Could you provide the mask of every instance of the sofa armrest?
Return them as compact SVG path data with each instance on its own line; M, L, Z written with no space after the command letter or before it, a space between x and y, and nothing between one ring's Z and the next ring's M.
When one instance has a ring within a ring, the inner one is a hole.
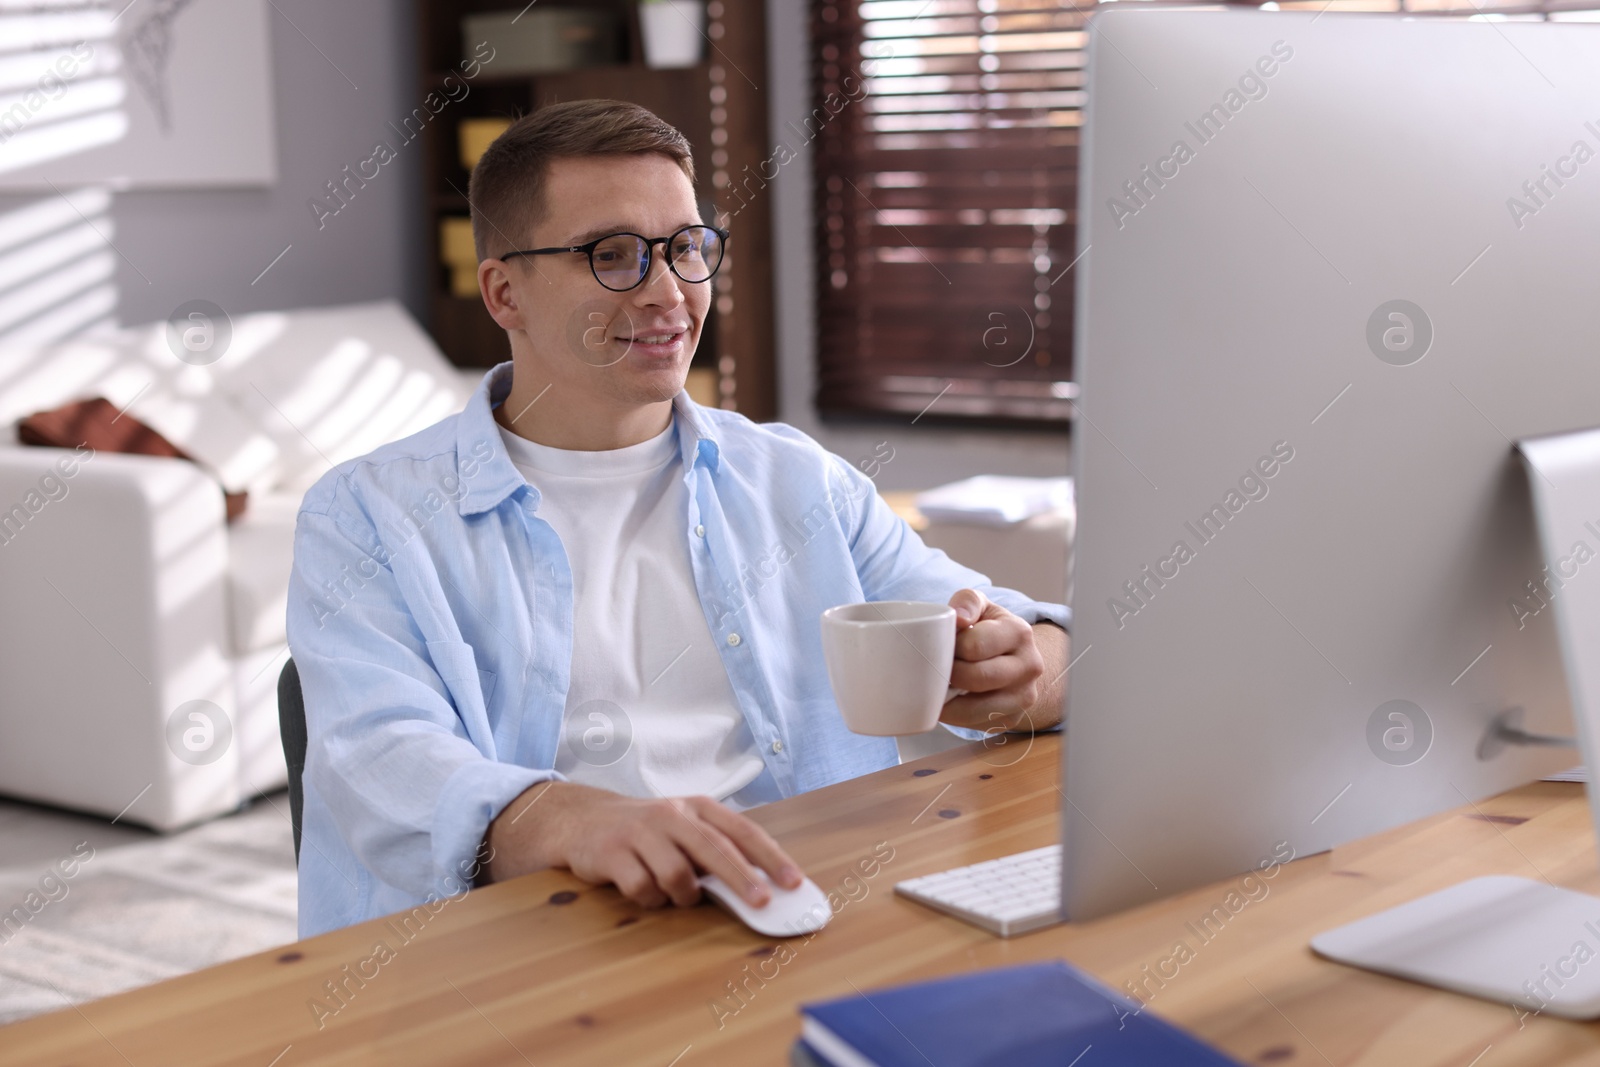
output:
M0 645L0 792L112 815L166 830L231 809L237 802L236 755L230 742L235 699L227 644L225 507L217 484L190 462L164 458L39 448L0 448L0 598L21 621Z

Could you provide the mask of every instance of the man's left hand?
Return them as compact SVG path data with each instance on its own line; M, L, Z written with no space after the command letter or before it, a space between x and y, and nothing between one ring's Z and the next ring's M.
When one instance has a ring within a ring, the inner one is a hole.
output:
M949 684L967 692L946 702L939 720L950 725L988 731L999 730L1031 731L1051 727L1062 721L1070 640L1066 631L1049 623L1028 624L1020 617L991 602L975 589L962 589L948 601L957 613L955 660Z

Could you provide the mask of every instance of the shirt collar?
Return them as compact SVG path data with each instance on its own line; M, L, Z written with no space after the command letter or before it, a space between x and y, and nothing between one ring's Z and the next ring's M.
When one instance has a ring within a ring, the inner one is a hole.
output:
M494 367L485 376L457 419L457 464L460 483L464 488L458 504L458 512L464 517L491 510L528 483L502 446L493 410L510 393L514 365L509 360ZM701 461L714 473L719 469L720 447L699 405L683 389L672 399L681 457L685 472Z
M673 399L683 466L685 471L691 470L697 461L703 461L714 475L718 470L720 461L720 444L704 415L704 409L689 397L687 390L683 388Z

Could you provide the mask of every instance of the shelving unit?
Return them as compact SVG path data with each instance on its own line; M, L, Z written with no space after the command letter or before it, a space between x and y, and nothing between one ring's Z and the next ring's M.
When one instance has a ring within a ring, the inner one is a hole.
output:
M629 0L568 0L560 6L610 10L617 16L619 63L533 75L497 73L491 61L471 81L467 96L444 107L422 130L432 337L451 360L462 367L487 367L510 358L506 335L489 316L479 297L452 295L449 272L440 255L440 221L448 217L468 217L468 174L459 157L458 126L464 118L516 118L548 103L594 97L620 98L645 106L682 131L693 147L702 217L733 230L725 261L713 283L715 296L690 368L718 406L737 410L760 422L776 415L771 247L770 191L746 180L742 195L735 195L735 182L760 170L771 154L766 118L764 5L737 0L710 0L707 9L705 58L696 67L658 70L645 65L637 9ZM420 98L441 87L472 49L462 47L462 18L473 13L522 11L525 5L497 0L419 0Z

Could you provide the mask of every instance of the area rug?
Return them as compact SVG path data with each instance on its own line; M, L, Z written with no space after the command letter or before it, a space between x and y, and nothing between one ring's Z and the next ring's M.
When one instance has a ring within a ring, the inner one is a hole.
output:
M82 845L77 856L66 852L54 863L0 869L0 1025L148 984L290 942L296 938L296 869L286 801L282 795L258 800L250 810L163 838L96 850Z

